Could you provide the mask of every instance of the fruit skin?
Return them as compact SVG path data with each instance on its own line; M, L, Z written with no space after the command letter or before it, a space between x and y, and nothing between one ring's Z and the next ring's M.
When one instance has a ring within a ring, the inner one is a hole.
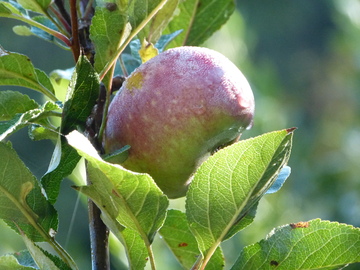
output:
M166 51L151 59L139 67L127 78L119 92L115 96L109 107L105 132L104 147L106 152L110 153L126 145L130 145L129 156L122 166L132 171L149 173L157 184L169 198L177 198L185 195L193 174L200 164L222 145L229 144L236 141L243 130L251 126L254 113L254 97L247 80L234 64L224 56L210 49L197 47L179 47Z

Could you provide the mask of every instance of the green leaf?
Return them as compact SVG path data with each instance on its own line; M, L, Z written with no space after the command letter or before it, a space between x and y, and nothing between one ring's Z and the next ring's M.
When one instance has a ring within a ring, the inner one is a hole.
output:
M139 233L144 242L149 246L158 230L164 222L168 200L167 198L156 185L153 180L149 175L132 172L125 169L118 165L108 163L101 159L97 152L86 138L78 132L75 131L66 136L70 145L77 149L79 154L88 160L88 173L92 184L88 186L78 187L79 190L90 197L102 211L102 215L108 217L103 220L110 229L121 231L121 227L125 227Z
M168 211L166 219L162 227L159 232L162 237L173 253L176 257L180 264L186 269L190 269L194 264L197 258L200 254L197 243L195 238L190 230L186 217L184 213L178 210L170 209Z
M31 27L31 32L35 35L45 40L50 42L54 42L55 41L55 37L52 35L36 27L32 26ZM58 31L57 27L46 17L44 16L36 16L31 19L47 27L56 31Z
M139 39L135 39L130 42L129 46L131 53L131 55L124 53L121 56L127 72L130 74L139 66L140 66L142 61L139 52L141 48L142 45ZM180 30L178 31L168 35L163 35L158 41L155 45L155 47L159 52L159 53L163 52L168 44L177 36L183 31Z
M89 116L99 94L100 82L97 74L90 63L85 56L81 55L76 66L71 79L67 95L67 99L64 105L63 113L63 117L61 125L61 134L67 134L73 130L78 129L83 130L85 127L87 117ZM46 192L51 203L55 203L59 193L61 181L66 177L71 174L81 157L78 155L76 150L69 146L67 142L63 136L60 136L57 142L50 165L46 174L42 177L41 182Z
M163 52L170 42L174 40L182 31L183 30L179 30L167 35L162 35L155 45L155 47L160 51L158 52Z
M157 6L162 0L136 0L132 1L128 9L128 13L130 16L129 20L133 29L134 29L140 25L149 15Z
M294 270L301 269L339 269L347 264L360 262L360 229L349 225L315 219L315 220L282 226L275 229L263 240L253 245L248 246L244 248L231 270L251 269L290 269Z
M117 219L118 211L117 203L109 204L109 192L113 187L112 183L109 180L104 173L90 165L87 166L88 179L94 184L90 187L84 186L75 188L89 197L97 204L102 211L101 217L104 222L111 231L120 241L124 245L130 267L130 269L144 269L148 255L146 245L140 234L137 231L130 228L126 228L120 224ZM126 210L123 214L128 214ZM102 187L98 185L102 183Z
M42 93L51 99L55 101L57 100L54 94L54 91L49 78L41 71L37 69L32 65L31 60L27 56L15 53L10 52L3 50L0 46L0 85L13 85L20 86L32 89L38 91Z
M74 169L81 158L75 149L68 145L67 141L64 137L60 136L55 147L50 164L48 170L41 179L41 183L47 195L49 201L53 204L55 203L59 194L61 181L66 177L71 174Z
M44 14L46 15L46 11L48 7L51 3L53 1L49 0L17 0L17 2L23 6L23 8L39 13Z
M113 60L113 55L121 44L127 37L129 35L129 31L126 31L125 25L127 20L127 16L122 12L118 9L112 10L102 7L97 7L96 10L95 15L92 19L92 23L90 29L90 37L95 47L95 62L94 66L97 72L100 73L109 61ZM103 83L107 86L107 82L111 79L108 75Z
M180 12L176 13L180 15L175 16L166 29L165 28L164 34L169 34L181 29L184 31L171 43L171 47L175 47L187 45L190 46L196 46L200 45L205 41L227 21L235 9L235 2L232 0L187 0L179 4Z
M61 127L61 133L65 135L75 129L83 130L85 127L87 117L89 116L95 103L99 95L100 83L98 75L95 71L91 64L84 55L81 55L75 68L69 87L66 101L64 105L63 116Z
M16 34L20 36L31 36L34 34L32 33L30 28L24 25L18 25L13 27L13 32Z
M153 18L143 29L138 35L141 40L146 39L146 41L155 44L159 39L164 29L165 29L172 18L181 0L168 0L165 4L157 13ZM149 5L148 15L161 1L151 1L151 5ZM136 1L139 2L145 2L143 1ZM156 5L153 4L156 3Z
M44 250L29 239L26 235L22 235L23 239L28 250L39 268L40 269L62 270L71 270L71 268L58 257L55 256Z
M0 143L0 172L0 218L4 220L12 228L19 233L18 227L33 241L43 241L51 238L50 235L57 230L58 223L56 211L50 203L45 199L37 180L23 163L12 148L4 143Z
M239 220L250 211L276 179L282 167L287 163L291 149L292 135L292 129L268 133L258 137L238 142L219 151L212 156L200 166L195 175L186 197L186 214L190 224L190 228L198 242L200 250L204 256L204 262L206 262L221 242L236 233L233 226L240 230L243 226L238 226Z
M0 256L0 268L3 270L15 270L13 269L20 270L33 270L36 268L24 266L20 264L19 263L15 256L11 255Z
M40 124L38 125L44 124L42 117L46 117L50 112L58 110L61 108L57 104L50 101L47 101L46 103L38 108L26 111L27 112L17 114L9 121L0 122L0 141L2 141L9 136L24 127L29 125L36 124Z
M159 232L162 237L173 253L176 257L180 264L186 269L190 269L195 263L198 257L201 256L198 247L197 242L195 238L190 230L186 217L185 213L174 209L169 209L167 215L165 222ZM219 247L215 253L212 257L207 265L206 269L222 269L224 265L224 260L221 249Z
M138 233L130 229L125 228L121 233L123 240L121 240L125 248L127 255L129 261L130 269L144 269L147 261L148 256L148 252L144 243L144 242L141 237Z
M74 68L70 68L65 70L56 69L58 70L53 70L50 74L50 79L55 90L56 97L62 102L65 102L66 97L66 93L74 71Z
M56 40L57 42L57 39L55 39L54 35L48 33L41 29L37 27L32 26L30 27L23 25L17 25L19 26L14 26L13 29L14 33L21 36L30 36L34 35L43 39L50 42L55 43ZM46 17L44 16L35 16L31 18L32 20L45 26L50 29L55 30L53 31L58 31L57 27Z
M130 146L128 145L126 145L120 149L117 150L112 153L104 155L103 158L106 161L111 163L120 164L124 162L128 157L128 152L130 148Z
M28 133L30 139L36 141L42 140L49 139L56 143L57 139L59 135L57 131L56 130L52 130L46 127L47 125L51 125L51 123L47 120L49 119L45 119L43 120L44 124L41 124L41 126L37 124L31 125L29 126Z
M114 235L118 238L125 248L125 251L128 259L129 265L129 269L144 269L149 256L147 248L145 243L141 236L138 232L128 228L123 227L116 221L115 221L113 217L109 216L107 212L103 211L101 216L103 221L109 228Z
M15 91L1 91L0 94L0 121L6 121L10 120L15 117L16 114L21 113L25 113L25 112L39 107L39 105L33 100L29 98L29 96L19 93L21 92Z
M242 230L248 226L254 221L258 205L258 203L256 203L249 209L244 209L233 224L224 238L223 241L228 239L232 237L233 235Z
M5 134L1 135L1 139L3 139L26 125L30 125L29 130L30 139L31 138L35 140L44 139L52 139L57 138L58 132L54 130L52 125L47 118L42 118L42 116L46 116L53 108L57 110L59 107L51 103L39 108L39 105L33 100L17 91L0 91L0 121L9 121L7 122L0 123L0 132ZM36 122L36 125L31 124Z
M12 1L11 3L2 1L0 4L0 17L8 17L7 15L13 14L16 15L21 15L19 16L27 15L27 11L19 4L16 2Z
M38 69L35 69L35 70L38 80L41 84L42 85L48 89L51 89L52 93L54 93L54 89L50 79L47 74L43 71ZM59 102L58 101L57 99L53 101L55 101L55 102Z

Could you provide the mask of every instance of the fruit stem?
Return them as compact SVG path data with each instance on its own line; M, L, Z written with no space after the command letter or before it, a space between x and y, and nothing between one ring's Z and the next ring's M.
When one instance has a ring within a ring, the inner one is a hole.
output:
M106 120L109 106L111 97L112 89L112 80L108 80L108 84L106 87L106 97L103 110L102 120L98 135L98 140L100 143L101 144L103 138L103 134L106 126ZM110 77L113 77L115 66L113 66L110 71Z

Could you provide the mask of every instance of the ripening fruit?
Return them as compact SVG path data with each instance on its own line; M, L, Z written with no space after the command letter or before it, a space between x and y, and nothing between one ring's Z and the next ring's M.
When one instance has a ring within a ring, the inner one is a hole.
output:
M185 195L193 174L200 164L219 148L237 141L242 131L251 126L254 113L254 97L247 80L234 64L221 54L210 49L197 47L179 47L174 49L170 49L153 58L139 67L127 78L122 87L110 104L105 133L104 146L106 153L110 153L127 145L131 146L128 159L121 165L132 171L149 173L157 184L169 198L177 198Z

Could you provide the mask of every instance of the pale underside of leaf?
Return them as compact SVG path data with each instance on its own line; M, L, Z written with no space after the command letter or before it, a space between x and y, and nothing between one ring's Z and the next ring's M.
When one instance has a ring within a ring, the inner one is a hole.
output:
M89 176L92 184L89 186L78 187L79 190L89 196L98 206L102 211L103 220L115 234L121 233L124 227L135 232L140 235L148 250L155 234L162 225L166 215L166 211L168 204L168 199L155 184L149 175L134 173L123 168L121 166L108 163L101 159L97 152L83 135L75 131L66 136L69 144L76 148L80 155L89 161L88 169ZM125 237L117 235L120 240Z

